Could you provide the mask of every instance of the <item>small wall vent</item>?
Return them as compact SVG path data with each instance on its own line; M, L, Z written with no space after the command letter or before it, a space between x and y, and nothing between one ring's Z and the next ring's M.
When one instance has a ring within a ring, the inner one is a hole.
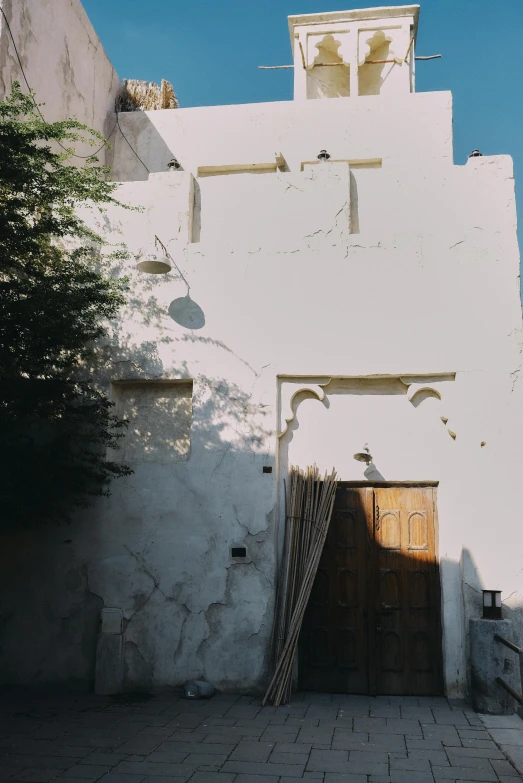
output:
M231 550L231 556L236 559L239 558L246 558L247 556L246 548L244 547L232 547Z

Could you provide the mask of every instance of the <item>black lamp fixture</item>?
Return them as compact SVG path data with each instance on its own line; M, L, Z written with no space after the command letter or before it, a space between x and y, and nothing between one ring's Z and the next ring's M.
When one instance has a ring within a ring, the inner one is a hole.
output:
M472 152L469 156L469 158L478 157L484 156L483 155L483 153L476 149L472 151Z
M502 619L502 614L501 591L493 590L483 590L483 619Z
M320 152L317 156L317 157L320 162L320 163L324 163L328 161L329 160L331 156L330 155L327 151L323 149Z
M178 160L174 157L168 162L167 167L170 172L175 172L181 168L181 166Z

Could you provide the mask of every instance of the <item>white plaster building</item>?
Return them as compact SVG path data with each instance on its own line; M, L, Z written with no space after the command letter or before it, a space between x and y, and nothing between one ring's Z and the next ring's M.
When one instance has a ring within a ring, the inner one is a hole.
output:
M115 139L113 171L121 201L145 208L140 213L114 209L97 222L108 243L124 243L137 259L150 252L156 234L167 247L189 285L175 272L148 276L129 263L111 271L130 276L129 300L100 355L100 377L131 424L120 456L133 466L135 475L113 484L111 497L80 515L71 528L47 529L32 537L34 547L14 539L4 546L0 588L4 640L0 662L2 681L92 681L100 607L121 607L125 620L126 685L130 688L175 685L191 677L202 677L227 690L260 691L267 682L277 565L283 524L282 485L289 464L335 466L344 483L376 489L434 489L435 506L422 518L420 540L401 522L401 548L424 552L432 525L442 594L431 598L431 622L443 632L428 666L442 666L439 689L454 697L467 692L467 620L481 613L481 587L502 589L505 611L523 642L522 525L519 518L519 489L523 450L523 395L518 251L512 162L509 156L475 157L458 166L453 161L451 93L415 93L415 45L418 5L291 17L289 21L294 58L294 101L121 114L121 128L148 171L121 137ZM368 467L352 458L368 442L374 460ZM371 613L364 580L354 608ZM415 644L405 636L398 660ZM182 166L177 172L166 169L173 155ZM386 513L409 516L407 506ZM244 547L246 557L234 557L231 550ZM317 157L322 149L331 156L323 164ZM404 584L398 602L409 597ZM386 525L377 510L374 523Z

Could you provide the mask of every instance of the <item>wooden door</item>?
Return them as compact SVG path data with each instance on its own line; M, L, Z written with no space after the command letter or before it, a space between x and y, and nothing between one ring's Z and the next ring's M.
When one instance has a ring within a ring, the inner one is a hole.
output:
M333 515L303 625L300 643L300 687L306 690L368 694L368 612L366 602L368 575L369 538L372 534L372 513L373 507L372 488L353 489L338 486Z
M441 694L441 649L439 569L436 555L433 487L388 487L375 489L375 558L377 559L374 610L376 662L375 666L376 692L382 694L415 695Z
M328 535L303 623L299 653L300 687L307 690L361 694L436 695L442 693L439 571L435 543L435 491L433 487L391 485L359 487L340 482Z

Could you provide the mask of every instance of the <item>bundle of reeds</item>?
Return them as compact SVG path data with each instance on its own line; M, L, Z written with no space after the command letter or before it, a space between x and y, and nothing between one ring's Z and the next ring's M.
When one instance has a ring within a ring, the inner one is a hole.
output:
M178 107L178 102L172 84L163 78L160 85L152 82L130 79L124 79L122 92L117 101L117 110L121 112L158 110L163 109L173 109Z
M270 700L276 706L290 701L291 695L293 666L302 622L317 570L331 518L337 484L337 475L335 470L321 478L317 466L308 467L305 471L292 465L285 491L286 519L283 554L278 585L277 606L274 630L274 648L275 668L273 677L263 700L263 704Z

